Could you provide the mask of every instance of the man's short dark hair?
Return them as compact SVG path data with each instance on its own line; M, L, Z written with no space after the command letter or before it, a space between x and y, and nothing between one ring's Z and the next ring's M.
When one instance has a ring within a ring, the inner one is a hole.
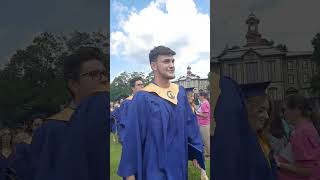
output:
M103 56L103 54L101 50L97 48L93 47L80 47L80 48L70 55L65 57L64 62L64 76L65 80L71 80L69 79L75 80L79 80L80 74L81 65L86 62L89 61L93 60L97 60L102 62Z
M150 63L153 62L155 62L159 55L176 55L176 52L167 47L160 45L162 46L158 46L152 49L149 54L149 59Z
M142 81L144 80L140 77L134 77L136 78L132 78L129 82L131 88L134 88L135 87L135 83L138 81Z

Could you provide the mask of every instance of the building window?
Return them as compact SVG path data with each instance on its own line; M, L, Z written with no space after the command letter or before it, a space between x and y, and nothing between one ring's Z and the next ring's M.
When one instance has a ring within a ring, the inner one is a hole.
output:
M309 77L307 73L304 73L303 76L303 81L304 83L308 83L309 81Z
M237 68L236 64L228 64L229 72L230 77L234 79L235 80L237 80Z
M258 81L258 71L259 71L258 67L258 63L257 62L253 62L251 63L246 63L246 70L247 82L249 83Z
M267 78L270 82L271 81L276 79L276 62L274 61L268 61L267 64L267 68L266 66L267 72Z
M304 71L308 71L308 63L305 59L303 62L303 69Z
M293 94L294 94L298 93L298 90L293 87L289 87L291 88L287 89L286 94L286 96Z
M317 74L318 72L317 66L316 63L312 62L312 72L313 76Z
M288 83L290 84L294 84L295 83L294 78L294 76L292 75L288 75Z
M294 70L294 65L292 61L288 61L288 70L290 71Z

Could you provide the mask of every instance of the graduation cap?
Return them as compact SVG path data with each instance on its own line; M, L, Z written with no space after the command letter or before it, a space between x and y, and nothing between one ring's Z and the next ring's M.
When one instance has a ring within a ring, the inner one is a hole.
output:
M194 88L185 88L186 93L188 93L193 92Z
M262 82L260 83L256 83L244 84L240 85L240 87L242 91L246 98L250 97L261 96L266 95L266 90L270 83L271 82Z

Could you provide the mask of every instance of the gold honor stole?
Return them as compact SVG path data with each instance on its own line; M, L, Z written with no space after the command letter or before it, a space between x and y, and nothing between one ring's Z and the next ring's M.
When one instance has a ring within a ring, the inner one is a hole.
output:
M269 144L266 139L263 135L258 133L258 141L263 152L265 157L268 162L270 169L271 167L271 163L269 157L270 152L271 152Z
M132 94L131 96L127 97L126 100L132 100L133 96Z
M216 105L221 92L220 85L220 76L216 73L211 73L212 76L211 77L210 81L211 89L211 93L210 97L211 101L211 110L212 114L210 118L211 118L210 129L210 136L213 136L215 127L215 123L213 118Z
M142 91L150 92L155 93L160 97L174 104L175 105L177 105L178 101L177 98L179 91L179 86L177 84L171 83L170 82L170 86L167 88L162 88L158 86L153 83L150 83L150 84L143 88Z
M60 112L52 116L47 118L47 120L57 120L64 121L66 122L70 120L71 116L72 115L74 111L71 107L68 107L64 109Z

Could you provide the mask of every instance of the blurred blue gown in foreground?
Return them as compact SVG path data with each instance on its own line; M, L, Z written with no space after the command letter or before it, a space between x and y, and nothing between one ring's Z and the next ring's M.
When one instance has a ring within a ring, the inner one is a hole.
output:
M274 163L271 167L271 170L258 142L257 135L249 125L245 103L245 98L241 90L236 82L229 78L221 76L216 83L219 86L213 86L213 91L218 91L220 92L215 105L214 114L214 118L216 122L216 126L213 137L211 137L211 176L213 180L274 180L274 176L275 168Z
M57 154L57 158L60 163L56 169L55 180L107 180L110 178L109 157L109 131L110 126L109 117L110 119L109 110L109 94L106 92L98 92L80 104L72 116L70 122L66 128L65 136L65 140L60 150Z

